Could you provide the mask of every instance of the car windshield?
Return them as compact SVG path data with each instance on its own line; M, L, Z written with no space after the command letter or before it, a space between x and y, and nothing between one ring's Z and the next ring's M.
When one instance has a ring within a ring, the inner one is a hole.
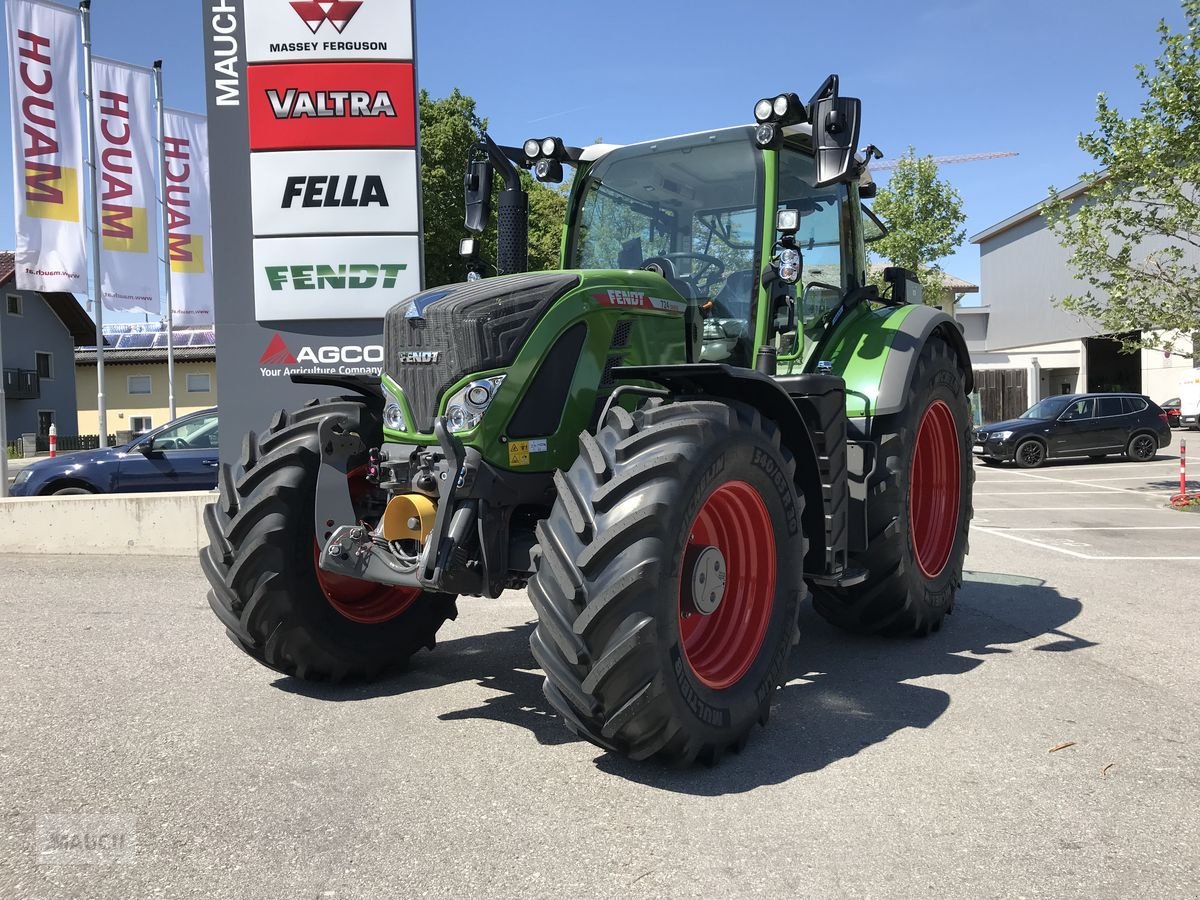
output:
M1056 419L1072 401L1072 397L1054 397L1045 399L1039 402L1018 417L1022 419Z

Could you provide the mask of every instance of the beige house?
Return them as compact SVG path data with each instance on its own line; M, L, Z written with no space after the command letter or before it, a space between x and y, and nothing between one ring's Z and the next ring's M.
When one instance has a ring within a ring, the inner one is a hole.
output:
M105 396L109 433L120 438L125 432L135 436L167 423L169 419L167 351L165 347L124 348L106 348L104 355ZM177 346L174 351L176 416L180 416L217 405L216 347L210 344L202 346ZM75 353L75 372L79 434L98 434L96 348L79 348Z

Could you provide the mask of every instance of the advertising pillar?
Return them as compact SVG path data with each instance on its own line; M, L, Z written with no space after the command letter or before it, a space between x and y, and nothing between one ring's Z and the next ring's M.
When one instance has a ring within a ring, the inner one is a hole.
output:
M275 410L297 408L310 398L340 393L336 388L292 384L290 375L378 376L383 366L382 318L387 309L423 284L418 159L418 112L412 0L203 0L211 182L212 248L223 462L236 462L244 432L265 430Z

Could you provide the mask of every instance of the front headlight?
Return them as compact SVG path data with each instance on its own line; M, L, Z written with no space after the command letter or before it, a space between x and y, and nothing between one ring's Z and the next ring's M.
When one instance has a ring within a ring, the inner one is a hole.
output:
M449 430L454 433L468 431L477 426L488 408L505 377L502 375L485 378L481 378L471 382L451 396L447 402L446 415Z
M403 432L409 430L399 399L384 381L383 386L386 401L383 413L383 422L385 427L390 430Z
M20 471L16 474L12 485L14 488L22 485L32 477L33 472L30 469L26 468Z
M1001 441L1009 439L1013 433L1010 429L1005 431L1000 431L991 433L991 438Z

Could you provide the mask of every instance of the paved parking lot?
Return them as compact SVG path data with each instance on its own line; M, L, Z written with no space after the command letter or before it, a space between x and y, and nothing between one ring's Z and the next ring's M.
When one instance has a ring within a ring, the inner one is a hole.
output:
M671 770L614 759L571 737L547 709L527 643L532 613L523 595L464 603L435 653L420 655L411 671L370 687L334 688L301 684L262 669L233 650L206 606L203 579L192 559L0 557L0 623L9 662L0 685L0 897L622 897L1191 897L1200 893L1199 715L1200 516L1164 510L1178 462L1167 458L1151 464L1056 465L1031 473L980 468L969 571L955 614L940 633L918 642L854 638L835 632L806 608L789 684L778 694L769 728L717 769ZM64 821L121 837L98 865L46 842Z

